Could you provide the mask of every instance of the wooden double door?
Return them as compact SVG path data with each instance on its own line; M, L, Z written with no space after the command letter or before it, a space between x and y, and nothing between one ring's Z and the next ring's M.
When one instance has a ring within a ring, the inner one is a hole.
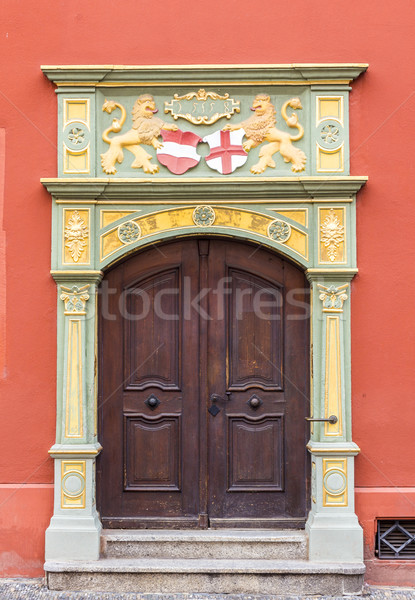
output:
M304 418L308 414L309 330L307 285L302 271L275 254L256 246L227 240L196 238L177 241L148 249L130 258L109 272L103 282L100 301L99 364L99 437L103 449L98 461L98 507L105 527L163 528L250 527L303 527L307 506L306 424Z

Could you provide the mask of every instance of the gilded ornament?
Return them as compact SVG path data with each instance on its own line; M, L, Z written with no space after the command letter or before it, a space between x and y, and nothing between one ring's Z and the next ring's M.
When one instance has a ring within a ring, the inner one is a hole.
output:
M214 223L216 216L214 210L209 206L199 206L194 209L192 217L194 222L197 226L210 226Z
M174 94L173 99L169 102L165 102L165 113L170 112L174 119L182 118L196 125L210 125L222 118L230 119L233 114L240 112L240 101L236 101L227 94L223 95L203 89L199 89L198 92L191 92L181 96ZM190 102L190 106L186 110L186 105Z
M157 150L164 145L158 138L162 129L173 131L178 129L177 125L165 123L154 115L158 112L153 97L149 94L144 94L137 99L133 107L132 113L133 127L126 133L109 138L111 132L116 133L120 132L126 120L126 111L123 105L117 102L105 100L102 110L110 114L118 107L121 112L121 119L114 118L111 125L102 133L102 139L110 146L106 153L101 154L101 162L104 173L116 174L115 163L122 163L124 157L123 148L127 149L133 154L135 158L131 166L135 168L142 168L145 173L153 174L159 171L159 166L150 162L153 157L142 148L141 144L150 145Z
M89 130L85 124L79 121L68 123L63 132L63 137L65 145L68 149L77 152L84 150L88 145L90 141L90 134Z
M345 291L348 287L348 283L338 287L331 285L327 287L321 284L317 284L321 291L319 297L319 299L323 302L323 306L325 310L341 311L343 308L344 301L348 299L348 297Z
M86 241L89 235L88 228L77 210L75 210L69 220L65 229L64 235L66 242L65 246L69 249L70 254L74 262L78 262L83 252L87 245Z
M85 133L82 128L77 127L73 127L70 131L68 135L69 140L75 145L82 144L84 143Z
M121 242L125 244L129 244L134 242L138 240L141 236L141 230L139 226L135 222L131 221L127 221L118 227L118 236Z
M321 225L321 241L327 249L327 254L331 263L336 260L337 255L340 244L344 242L344 227L332 208L326 217Z
M300 172L305 170L306 156L302 150L293 146L292 142L300 140L304 135L304 129L298 121L297 113L293 112L289 117L287 113L287 108L302 109L300 98L292 98L284 103L281 110L281 115L289 127L298 129L298 133L294 136L275 128L276 118L276 111L268 94L259 94L255 97L252 107L254 115L239 124L228 124L222 129L232 131L243 128L247 139L243 144L243 148L248 152L265 141L270 142L262 148L259 154L260 161L251 167L251 172L255 174L262 174L268 166L275 169L276 165L272 157L278 150L286 163L292 162L292 172Z
M321 139L327 143L328 144L336 143L338 141L340 133L339 128L333 125L329 124L326 124L321 130Z
M61 509L80 509L85 508L86 492L86 460L80 461L62 461L61 466Z
M323 458L323 482L323 506L348 506L348 500L347 463L347 459L343 458L335 459L329 459Z
M69 287L61 286L61 292L60 299L64 301L65 305L65 314L84 314L85 312L86 303L90 296L87 292L90 286L89 284L80 287L74 286L70 288Z
M268 227L268 236L273 240L281 243L285 243L290 238L291 234L291 226L287 223L281 220L276 219Z

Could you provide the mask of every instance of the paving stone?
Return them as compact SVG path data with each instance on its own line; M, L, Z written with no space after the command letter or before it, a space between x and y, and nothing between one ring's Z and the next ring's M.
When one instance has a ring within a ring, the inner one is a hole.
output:
M281 596L266 595L228 594L150 594L128 593L123 594L99 592L62 592L50 591L46 587L43 579L0 579L0 600L281 600ZM363 593L364 600L415 600L415 588L397 588L365 586ZM344 597L336 598L325 596L310 596L306 597L292 596L284 596L284 600L330 600L345 600ZM362 596L347 596L348 600L362 600Z

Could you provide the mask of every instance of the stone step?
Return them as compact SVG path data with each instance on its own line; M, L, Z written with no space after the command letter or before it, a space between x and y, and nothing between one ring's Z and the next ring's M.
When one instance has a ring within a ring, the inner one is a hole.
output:
M116 559L104 558L94 562L46 561L45 566L48 587L52 590L113 592L158 593L195 593L301 595L329 595L356 594L361 592L363 581L364 567L363 563L351 564L314 563L304 560L279 560L175 559Z
M266 559L271 560L290 559L306 559L308 550L307 537L304 531L238 530L205 530L201 531L191 530L172 531L142 530L104 530L102 537L102 554L108 558L123 558L220 559Z

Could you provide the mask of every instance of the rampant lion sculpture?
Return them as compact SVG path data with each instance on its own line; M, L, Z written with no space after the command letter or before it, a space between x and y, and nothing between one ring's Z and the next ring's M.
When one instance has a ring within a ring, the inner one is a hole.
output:
M301 139L304 134L304 129L298 122L297 114L293 112L289 118L286 111L288 106L294 109L302 109L300 98L293 98L285 102L281 110L282 116L289 127L294 127L298 129L298 134L294 136L280 130L275 127L276 120L275 115L276 111L267 94L258 94L255 98L251 109L256 113L248 119L238 124L228 124L222 129L231 131L244 128L247 140L243 143L243 147L247 152L256 147L265 141L270 142L262 148L259 154L260 161L251 167L251 172L255 174L263 173L267 167L275 168L275 163L272 156L278 150L286 162L292 162L292 171L299 172L305 170L306 154L300 149L294 147L292 143Z
M165 123L160 119L154 116L157 110L153 97L149 94L144 94L137 99L132 109L133 127L124 134L109 138L109 132L120 133L126 118L126 109L116 101L105 101L102 110L110 114L117 106L121 111L121 120L114 118L112 124L102 134L103 140L110 145L109 149L101 155L101 163L104 172L108 174L116 173L115 162L121 163L124 159L123 148L129 150L135 157L131 167L142 168L145 173L153 174L159 171L159 166L150 162L153 157L142 148L141 144L151 145L156 149L162 147L162 143L157 139L160 135L161 129L175 131L179 128L175 125Z

